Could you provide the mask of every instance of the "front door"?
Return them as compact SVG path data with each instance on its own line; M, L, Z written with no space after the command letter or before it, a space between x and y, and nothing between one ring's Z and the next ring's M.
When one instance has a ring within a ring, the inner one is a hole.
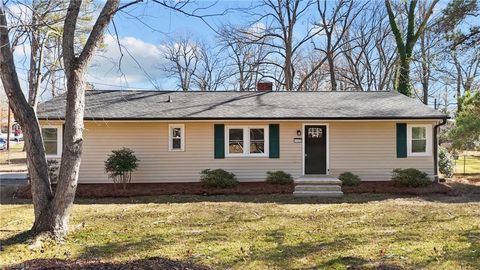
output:
M327 143L327 127L324 125L309 125L305 127L304 133L305 137L305 154L304 158L305 170L305 174L327 174L327 168L326 164L327 160L327 153L326 149Z

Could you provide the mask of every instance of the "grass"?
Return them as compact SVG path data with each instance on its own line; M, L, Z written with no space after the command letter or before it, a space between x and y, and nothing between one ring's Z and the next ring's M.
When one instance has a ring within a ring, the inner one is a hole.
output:
M6 172L25 171L27 170L26 163L26 152L22 152L24 143L23 142L17 143L12 141L10 144L10 153L5 150L0 150L0 172Z
M480 204L479 199L449 202L449 197L440 196L395 198L384 195L348 195L343 198L323 202L312 199L294 199L288 195L269 196L165 196L143 199L119 199L83 200L74 205L70 225L72 230L63 243L57 244L47 241L40 245L24 243L7 245L4 240L29 229L33 220L33 207L29 204L0 205L0 238L4 244L0 253L0 264L8 265L35 258L88 259L98 259L104 261L126 261L158 256L187 261L209 266L215 269L347 269L355 266L365 270L383 264L394 265L408 269L480 269Z
M480 174L480 156L460 156L458 160L455 161L455 173L460 174L466 173L467 174ZM465 159L465 171L464 168L464 157Z

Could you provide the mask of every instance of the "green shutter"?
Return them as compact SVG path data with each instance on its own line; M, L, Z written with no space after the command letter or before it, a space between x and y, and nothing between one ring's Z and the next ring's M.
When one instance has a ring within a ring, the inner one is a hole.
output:
M279 132L280 134L279 128L279 124L270 124L269 127L269 158L280 158L280 145Z
M407 125L404 123L397 123L396 126L396 146L397 158L403 158L407 157Z
M214 158L217 159L223 159L225 156L225 129L223 124L215 124L214 127Z

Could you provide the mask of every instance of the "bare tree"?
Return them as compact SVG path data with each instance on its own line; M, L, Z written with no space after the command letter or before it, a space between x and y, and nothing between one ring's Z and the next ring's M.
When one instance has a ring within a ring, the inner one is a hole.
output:
M353 22L363 9L363 5L355 9L354 0L341 0L337 2L331 7L331 2L327 5L328 0L317 0L317 10L320 16L320 21L316 25L321 31L321 40L322 46L315 45L315 50L322 52L325 56L324 60L326 60L328 64L330 78L331 90L336 92L337 88L337 79L335 63L335 59L339 54L343 44L351 42L350 41L347 34L350 27Z
M300 51L316 35L321 31L312 24L307 22L307 28L305 34L299 35L294 31L298 26L299 21L307 14L315 2L312 0L301 1L299 0L264 0L261 4L247 12L254 20L251 24L252 28L261 25L265 25L265 29L259 29L259 31L247 31L243 33L249 42L264 45L269 47L268 56L263 63L272 66L274 76L263 74L263 77L274 79L281 89L290 90L294 90L297 88L295 84L295 70ZM282 73L278 74L274 69L280 69Z
M365 8L358 17L351 25L344 35L344 41L340 48L339 62L336 67L339 81L344 83L346 90L375 91L384 91L388 90L393 86L394 72L394 68L396 57L395 47L392 43L391 33L385 11L381 6L374 4Z
M219 34L219 40L228 51L228 64L229 68L228 73L234 87L240 91L251 91L256 89L256 83L261 79L261 75L266 73L264 69L267 54L265 45L259 42L255 43L249 43L243 33L248 32L248 29L240 29L236 27L227 26L222 28Z
M165 48L164 57L167 61L161 68L168 74L177 78L179 90L187 91L190 89L194 76L192 75L196 72L200 57L200 49L198 43L185 36L179 39L165 43L163 47Z
M195 86L201 91L216 91L219 87L223 85L228 77L225 60L222 56L220 51L208 46L204 43L199 43L199 49L198 54L199 60L196 71L193 74L193 81Z

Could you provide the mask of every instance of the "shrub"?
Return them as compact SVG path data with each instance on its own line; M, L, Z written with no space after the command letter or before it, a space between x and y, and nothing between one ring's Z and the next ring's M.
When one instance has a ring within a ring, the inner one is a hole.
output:
M350 172L345 172L341 174L340 174L338 178L342 181L342 185L347 186L355 186L359 185L361 180L360 177Z
M47 168L51 184L57 184L59 175L58 177L59 171L58 173L59 168L59 164L58 160L48 160L47 163Z
M134 151L128 148L123 148L119 150L113 150L112 153L105 162L105 170L114 183L114 189L117 183L121 183L123 188L126 190L127 184L131 182L131 173L137 169L139 160L137 158L134 154Z
M447 149L443 147L439 147L439 169L440 173L446 177L451 177L453 176L454 168L454 160L453 156L449 153Z
M398 169L398 168L393 170L393 172L392 181L393 181L400 186L409 187L421 187L429 185L431 182L427 176L427 173L419 171L419 170L413 168L403 169Z
M235 187L238 183L238 182L234 174L226 171L222 169L216 169L214 170L206 169L202 171L201 172L201 181L205 186L215 188L228 188Z
M268 171L267 174L266 182L273 184L280 185L285 185L293 183L293 179L291 175L283 171L272 171L274 172Z

